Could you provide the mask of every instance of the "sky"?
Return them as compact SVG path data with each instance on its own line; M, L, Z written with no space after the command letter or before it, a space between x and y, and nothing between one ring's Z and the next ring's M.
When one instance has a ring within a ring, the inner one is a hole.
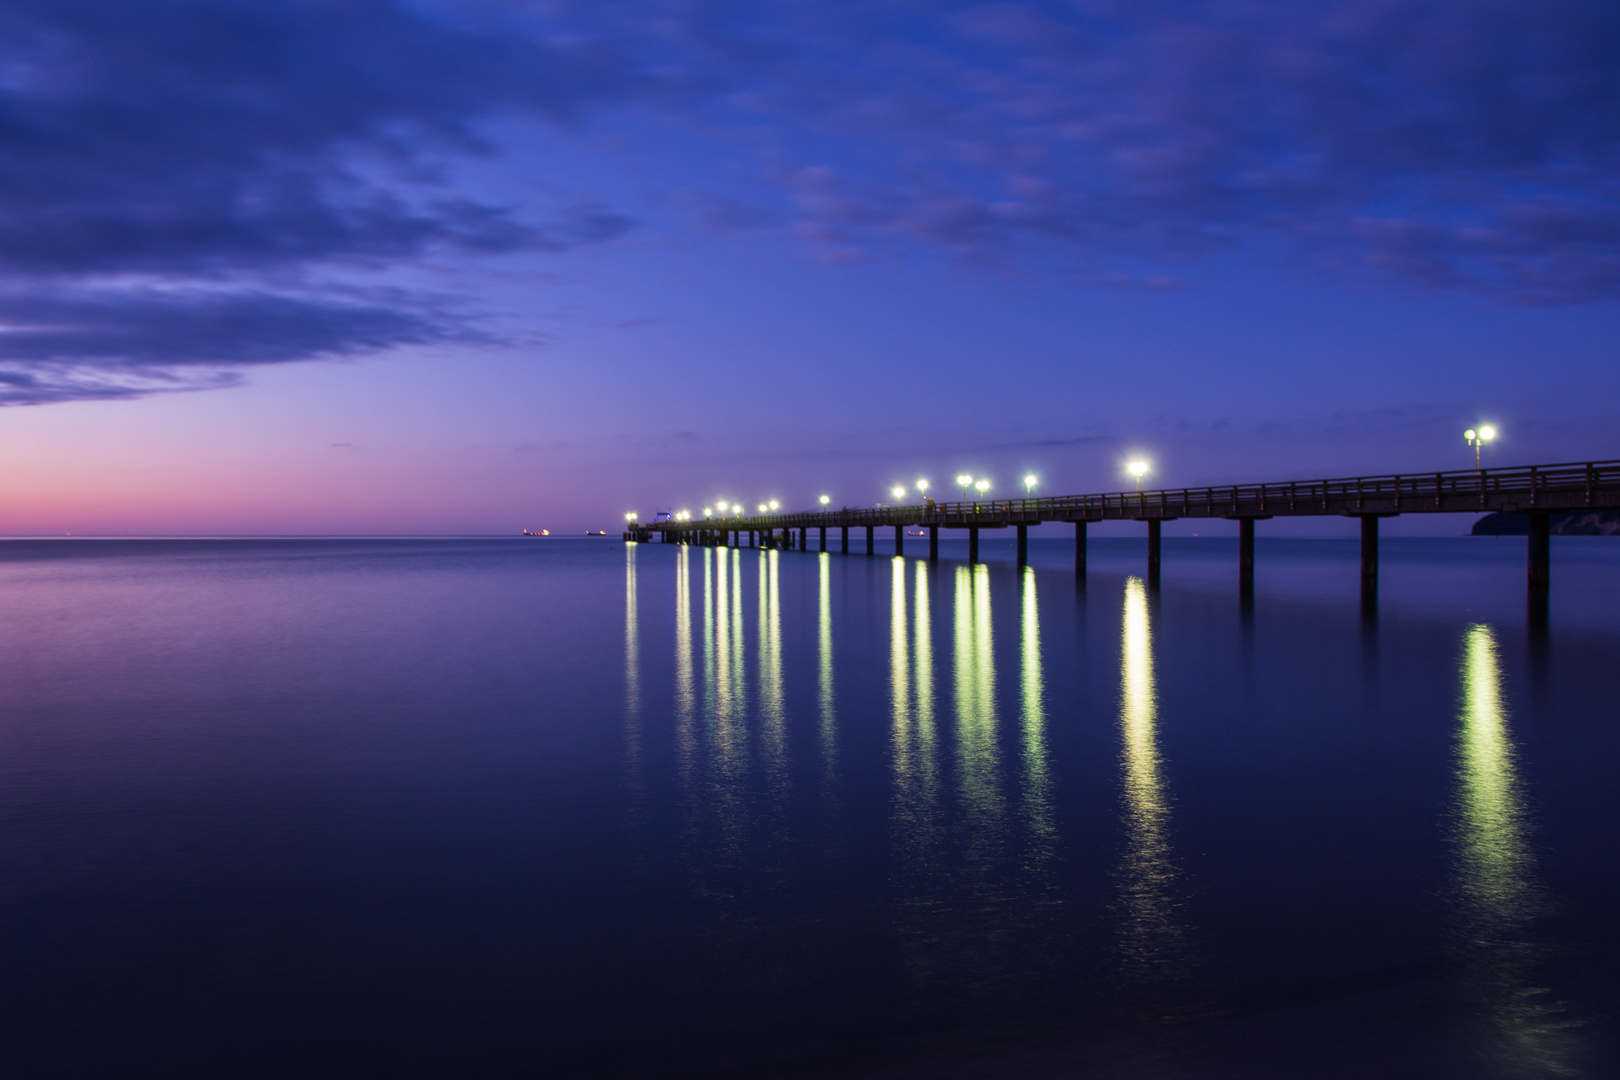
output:
M459 534L620 530L624 516L736 501L873 506L894 484L982 475L1007 496L1032 472L1047 495L1121 490L1128 458L1151 461L1150 484L1196 486L1471 467L1464 428L1495 423L1487 466L1620 458L1613 407L1620 389L1620 6L1609 0L1394 0L1000 3L889 0L558 2L299 0L11 0L0 17L0 535ZM1405 517L1385 530L1460 531L1467 523ZM1267 526L1350 534L1354 522Z

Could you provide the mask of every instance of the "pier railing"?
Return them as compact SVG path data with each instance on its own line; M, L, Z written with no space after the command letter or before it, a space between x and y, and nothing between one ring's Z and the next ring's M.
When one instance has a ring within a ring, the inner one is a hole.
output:
M679 533L700 530L751 530L777 528L932 526L951 528L995 528L1052 521L1171 520L1178 518L1263 518L1287 516L1353 516L1435 512L1543 512L1620 507L1620 460L1494 469L1468 470L1115 492L1097 494L944 502L647 523L641 529Z

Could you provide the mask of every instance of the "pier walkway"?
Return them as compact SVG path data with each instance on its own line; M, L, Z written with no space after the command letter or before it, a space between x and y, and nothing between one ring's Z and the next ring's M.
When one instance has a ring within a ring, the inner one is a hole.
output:
M1377 582L1378 519L1413 513L1521 513L1529 517L1528 574L1531 589L1546 589L1550 571L1549 516L1556 512L1620 507L1620 460L1521 467L1119 492L1100 494L918 504L632 524L626 540L648 541L655 532L665 542L736 546L763 546L828 551L828 529L839 529L838 552L849 554L849 529L865 529L865 554L874 555L874 530L893 527L896 555L903 555L906 528L926 527L930 560L937 560L939 529L967 530L970 562L977 562L979 530L1015 528L1019 565L1027 560L1027 527L1052 522L1074 524L1076 572L1085 572L1088 523L1130 519L1147 525L1149 582L1159 577L1161 523L1182 518L1237 520L1240 526L1239 578L1242 588L1253 588L1255 522L1280 517L1341 516L1361 519L1361 572L1364 585ZM816 530L820 548L809 547L809 531Z

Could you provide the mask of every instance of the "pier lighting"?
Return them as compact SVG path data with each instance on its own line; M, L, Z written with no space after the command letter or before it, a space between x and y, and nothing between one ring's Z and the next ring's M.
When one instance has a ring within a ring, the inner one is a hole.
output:
M987 479L979 479L972 484L981 497L987 491L990 486L990 481Z
M892 495L897 499L903 499L906 493L906 489L902 486L897 486L891 489Z
M930 485L926 479L919 479L916 483L916 487L920 494L926 491Z
M758 511L761 513L765 513L768 508L766 504L762 503L758 505Z
M1497 433L1495 427L1488 425L1482 425L1477 432L1473 429L1465 430L1465 438L1473 447L1475 451L1475 461L1476 471L1481 467L1480 452L1482 446L1495 438Z
M638 516L637 512L628 512L625 516L627 521L633 521L637 520Z
M956 483L963 489L964 497L964 501L966 501L968 488L973 484L973 478L969 475L964 474L956 476Z
M728 509L728 502L722 501L716 504L719 511L723 513Z
M819 499L820 505L827 506L830 502L830 496L826 495L822 495Z
M1130 462L1127 466L1127 470L1132 474L1136 481L1136 488L1139 492L1142 477L1149 471L1150 467L1147 461L1137 460Z
M714 511L710 508L705 508L703 512L705 519L712 517Z
M1038 478L1032 474L1025 476L1023 481L1026 486L1027 493L1032 495L1033 489L1038 484Z
M769 502L769 506L772 511L778 510L780 505L777 500L772 500Z

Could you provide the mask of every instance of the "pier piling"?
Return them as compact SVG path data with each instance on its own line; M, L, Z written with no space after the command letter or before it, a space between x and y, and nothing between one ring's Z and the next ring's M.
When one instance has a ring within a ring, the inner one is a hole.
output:
M1550 586L1550 515L1546 513L1530 513L1527 549L1528 557L1528 586L1533 591L1546 591Z

